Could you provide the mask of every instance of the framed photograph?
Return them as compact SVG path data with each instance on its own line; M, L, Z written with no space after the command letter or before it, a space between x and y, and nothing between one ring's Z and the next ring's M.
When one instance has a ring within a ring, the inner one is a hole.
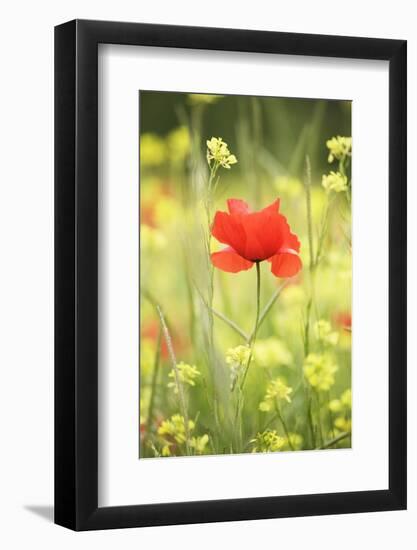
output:
M84 530L393 510L406 508L406 41L394 40L76 20L55 28L55 523L76 530Z

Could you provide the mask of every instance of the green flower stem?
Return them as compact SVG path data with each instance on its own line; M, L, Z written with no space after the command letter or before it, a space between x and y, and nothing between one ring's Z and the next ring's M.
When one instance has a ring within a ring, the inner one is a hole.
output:
M212 236L211 232L212 226L212 214L213 198L219 178L215 181L217 172L221 165L215 161L209 164L210 173L204 198L204 205L206 214L207 232L207 236L205 240L207 268L208 268L208 292L207 301L203 299L208 311L208 332L207 336L208 342L208 355L209 367L214 373L216 368L214 364L216 361L216 356L214 346L214 323L212 306L214 294L214 267L211 261L211 248ZM213 389L214 417L219 436L220 438L221 430L219 415L218 390L216 386L215 374L212 374Z
M314 395L316 399L317 420L320 438L321 444L322 446L324 443L323 430L321 414L321 408L319 394L316 390L313 390Z
M257 331L259 329L273 305L274 305L281 293L288 284L289 282L289 278L279 287L275 291L272 295L270 299L263 309L259 316L257 327ZM252 332L247 340L249 344L254 337L254 332Z
M240 390L242 391L245 383L247 374L252 358L258 330L259 326L260 312L260 301L261 283L260 262L256 260L256 272L257 276L256 287L256 314L254 328L251 334L249 343L250 345L250 352L246 366L243 374L242 379L240 386Z
M326 394L326 405L328 412L331 429L332 436L333 438L335 437L334 424L334 416L330 408L330 394L329 390Z
M172 341L164 316L162 311L159 305L156 305L156 309L159 316L163 334L166 342L172 365L175 375L175 379L178 390L179 402L182 415L184 419L186 455L190 455L190 443L189 424L187 409L185 399L185 394L182 382L181 383L180 375L178 370L176 356L173 348Z
M251 337L252 348L256 339L259 324L260 314L260 299L261 285L260 262L257 260L256 265L257 282L256 291L256 316L254 328Z
M294 448L290 438L289 432L280 407L278 401L279 400L276 400L275 405L275 409L282 426L290 448L294 452Z
M314 269L315 262L314 261L313 235L312 224L312 216L311 193L311 168L310 159L308 155L306 157L306 177L305 181L306 193L307 219L307 225L308 237L309 249L310 267L310 271Z
M314 450L316 447L316 436L313 418L312 413L312 403L311 392L307 389L308 394L307 401L307 415L308 423L310 431L312 447Z
M157 381L159 372L160 360L160 356L162 333L162 327L160 326L157 339L157 344L154 361L151 385L151 393L148 411L148 416L146 426L145 442L149 439L153 418L154 403L155 399Z
M239 334L246 343L249 339L249 337L236 323L220 312L209 306L198 286L194 283L195 288L199 295L201 300L207 309L209 309L211 312L213 314L224 322L238 334Z
M260 263L258 260L256 263L256 313L254 327L249 343L250 345L250 352L242 377L240 384L238 386L238 391L235 418L235 427L238 423L239 439L238 447L241 448L242 442L242 420L241 415L243 407L243 391L247 375L252 358L259 325L260 311L260 302L261 282Z
M238 334L248 345L253 339L254 335L253 330L249 335L242 329L232 320L225 315L218 311L213 308L210 308L213 314L224 322ZM286 280L278 289L275 290L270 299L266 305L260 313L257 328L258 331L267 315L277 300L281 293L288 284L290 280ZM207 301L203 297L200 291L198 291L203 302L206 307L209 308Z
M343 433L338 435L338 436L327 442L323 444L320 448L321 449L325 449L329 448L343 440L351 435L351 432L343 432Z
M211 308L212 311L214 315L223 321L246 341L249 341L249 337L235 322L231 320L227 317L213 308Z
M305 179L306 201L307 225L309 252L310 294L306 308L306 317L304 329L304 356L307 357L310 351L310 331L311 309L313 304L314 298L315 269L316 265L314 253L313 237L312 218L311 191L311 166L308 154L306 157L306 175ZM310 388L306 388L307 398L307 419L310 430L312 448L316 448L316 439L315 428L313 419L312 404L312 396Z

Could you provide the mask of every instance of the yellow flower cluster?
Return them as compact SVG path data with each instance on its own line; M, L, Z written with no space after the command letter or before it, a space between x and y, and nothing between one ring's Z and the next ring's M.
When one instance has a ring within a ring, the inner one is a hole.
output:
M347 137L337 136L333 137L326 142L326 145L329 150L328 162L331 163L336 159L338 160L342 160L351 155L352 149L352 137Z
M174 414L170 419L164 420L161 424L158 429L158 435L163 436L167 436L173 439L176 443L181 444L185 443L186 439L185 424L184 417L179 414ZM195 429L195 423L190 419L188 422L188 431L191 432Z
M194 449L195 453L200 455L204 453L206 447L209 441L209 437L207 433L202 436L194 437L191 438L190 443L190 447Z
M334 399L330 401L329 405L329 409L334 413L338 413L351 410L351 399L352 397L350 389L346 389L342 394L339 399Z
M336 428L342 432L350 432L351 430L352 422L351 424L351 419L343 417L344 416L339 416L334 420L334 424Z
M332 387L335 381L335 374L338 369L338 367L329 355L323 354L310 353L305 359L303 369L305 377L312 387L320 391L327 391Z
M343 192L348 190L348 181L346 176L338 172L331 171L328 175L322 175L322 185L324 189L325 189L327 193L333 191L337 193Z
M350 389L346 389L341 395L339 399L334 399L329 402L329 408L332 413L338 414L334 421L334 426L339 430L343 432L351 432L351 421L350 416L352 395Z
M248 362L250 354L250 348L245 345L240 345L233 348L229 348L226 353L226 363L231 367L237 365L241 366L246 364Z
M284 343L280 340L271 336L270 338L262 339L257 340L254 346L254 360L257 365L261 367L273 367L281 365L287 366L292 364L293 360L293 356Z
M219 165L226 169L230 169L230 167L238 162L236 156L230 153L227 143L223 141L221 137L217 138L213 137L211 139L206 141L207 147L207 161L210 167L213 160L215 165Z
M332 346L336 346L339 340L339 332L333 331L329 322L325 320L321 319L315 323L314 329L315 329L316 338L321 342L326 345Z
M252 452L255 453L257 452L262 453L273 452L280 451L284 446L286 442L286 439L278 435L275 430L265 430L267 431L257 433L256 437L250 441L253 445Z
M243 369L247 365L250 358L250 348L245 345L240 345L233 348L229 348L226 353L225 359L226 363L230 368L231 385L230 386L232 391L239 375Z
M186 437L184 417L179 414L175 414L169 419L163 421L159 427L157 432L159 436L161 436L163 443L162 452L162 456L172 456L172 446L176 444L183 445L186 441ZM203 454L209 441L208 433L201 436L194 436L189 439L189 446L193 449L195 454ZM188 422L188 429L189 435L195 429L195 425L194 421L190 420Z
M178 373L179 382L183 384L187 384L191 386L195 386L196 380L201 374L196 366L187 364L183 362L179 362L176 366ZM168 375L173 381L169 382L167 386L170 388L174 388L174 393L178 393L179 389L178 388L176 377L176 373L173 367Z
M291 402L290 394L294 391L291 387L287 386L286 382L283 378L279 377L272 381L268 384L266 393L263 401L259 405L259 410L266 412L270 411L274 406L275 402L283 400L289 403Z

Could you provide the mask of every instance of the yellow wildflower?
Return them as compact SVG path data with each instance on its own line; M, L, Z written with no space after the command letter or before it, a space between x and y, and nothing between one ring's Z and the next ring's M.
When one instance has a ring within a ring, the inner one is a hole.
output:
M257 433L256 437L251 440L253 447L252 452L254 453L258 452L263 453L280 451L285 444L286 441L284 437L279 436L275 430L265 430L267 431Z
M349 156L351 156L352 146L352 137L347 137L337 136L327 140L326 145L329 150L328 162L331 163L336 159L339 160L344 159Z
M338 172L331 171L328 175L322 175L322 185L324 189L325 189L327 193L333 191L337 193L347 191L348 189L348 181L346 176Z
M213 137L211 139L206 141L207 147L207 161L210 167L213 160L216 165L221 165L223 168L230 169L231 165L238 163L236 156L230 153L227 143L223 141L221 137L217 138Z
M176 443L181 444L185 443L186 439L185 428L185 424L184 417L179 414L174 414L170 419L164 420L161 424L158 429L158 435L163 436L167 436L170 438L174 439ZM195 426L194 422L190 419L188 422L188 431L191 432L194 430Z
M350 432L351 430L351 420L346 418L342 416L338 416L334 421L334 424L336 428L343 432Z
M284 400L290 403L291 401L290 395L293 391L293 389L287 385L284 379L279 377L272 381L268 384L266 393L264 399L259 406L259 410L265 412L269 411L273 408L276 401Z
M328 391L335 382L335 373L338 369L338 367L328 355L322 354L310 353L306 358L304 362L304 374L310 385L320 391Z
M193 437L191 438L190 443L190 447L194 449L197 455L198 454L203 454L205 450L205 448L209 440L209 436L206 434L202 435L204 436Z
M176 367L177 367L179 382L183 384L187 384L191 386L195 386L196 380L201 374L196 366L187 364L183 362L179 362ZM178 387L176 377L176 373L173 367L168 375L173 381L168 383L168 388L174 388L174 393L178 393Z
M226 353L225 359L226 363L230 368L231 383L230 387L233 391L237 379L243 368L247 366L250 356L250 348L245 345L240 345L233 348L229 348Z
M315 327L316 338L323 343L328 345L333 346L337 345L339 338L339 333L331 330L331 325L328 321L321 319L315 323L314 329Z
M351 409L351 390L347 388L342 394L339 399L334 399L329 402L329 408L332 412L337 413L343 411L347 414Z

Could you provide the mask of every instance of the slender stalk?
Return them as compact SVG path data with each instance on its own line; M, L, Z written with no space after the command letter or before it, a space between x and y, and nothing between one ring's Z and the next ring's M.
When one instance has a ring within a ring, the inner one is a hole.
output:
M194 300L193 291L189 269L187 259L185 248L183 248L184 263L185 269L185 281L188 301L189 311L189 330L191 338L191 341L195 342L196 336L196 323L194 305Z
M334 417L332 412L329 406L330 402L330 394L328 391L326 394L326 398L327 404L326 402L328 412L331 429L332 436L333 438L335 437L334 424Z
M240 385L240 389L242 392L244 386L247 374L252 358L258 330L259 326L260 310L260 300L261 284L260 263L258 260L256 263L256 272L257 276L256 287L256 315L255 319L254 328L251 334L250 341L248 342L250 345L250 352L249 356L242 378Z
M175 375L175 379L178 391L179 401L181 412L184 419L184 423L186 442L185 440L186 450L186 454L190 456L190 444L189 424L184 389L180 377L177 365L177 361L173 347L171 337L162 311L159 305L156 305L156 309L159 316L163 334L166 342L172 365Z
M145 441L147 441L149 437L153 419L153 414L157 381L158 376L159 372L160 360L160 356L162 333L162 327L160 326L157 339L157 344L154 361L151 385L151 393L149 405L148 409L148 413L146 427L146 432Z
M318 426L318 430L319 432L321 445L325 444L324 443L323 430L321 414L321 406L318 392L315 389L313 392L316 399L317 416Z
M275 290L270 299L265 306L259 316L257 327L257 331L259 329L273 305L274 305L281 293L288 284L290 280L286 280L280 287ZM250 343L254 337L253 330L248 339L248 343Z
M311 193L311 165L309 156L307 154L306 159L306 175L305 179L306 199L307 226L309 249L310 295L307 303L306 312L306 317L304 331L304 356L307 357L310 351L310 328L311 310L314 299L314 287L315 261L313 241L312 216ZM312 397L310 388L306 388L307 398L307 418L311 437L312 447L316 449L316 444L315 429L313 420L312 405Z
M351 435L351 432L343 432L343 433L339 435L331 440L327 442L320 447L320 449L325 449L329 448L334 445Z
M275 404L275 409L282 426L290 448L293 452L294 451L294 447L291 441L289 432L285 421L284 420L278 401L276 401Z
M238 386L238 391L235 416L235 426L239 422L238 430L240 439L239 443L239 447L241 447L241 441L242 437L241 414L243 406L243 391L247 375L252 358L259 324L260 312L260 300L261 284L260 263L258 260L256 263L256 313L254 327L249 343L250 345L250 350L248 359L243 372L242 378Z
M307 154L306 159L306 176L305 181L306 195L307 217L307 226L309 247L310 271L314 269L315 264L314 259L313 236L312 223L312 217L311 194L311 165L309 156Z
M248 341L250 337L233 321L231 320L227 317L213 308L211 308L212 311L214 315L223 321L246 341Z
M260 262L256 261L256 266L257 281L256 290L256 315L254 327L250 342L252 346L256 339L257 333L259 327L260 311L260 299L261 285Z
M238 334L243 338L248 345L253 340L254 336L253 329L249 335L242 329L232 320L225 315L218 311L213 308L210 308L213 314L224 322ZM277 300L281 293L288 284L290 280L286 280L278 289L275 290L270 299L261 312L260 311L257 327L258 331L267 315ZM207 302L204 298L199 290L197 290L205 306L209 309L209 306Z
M308 392L307 403L307 415L308 423L310 431L312 446L313 449L317 448L316 447L316 435L313 418L312 413L312 406L311 402L312 402L311 394L312 393Z

